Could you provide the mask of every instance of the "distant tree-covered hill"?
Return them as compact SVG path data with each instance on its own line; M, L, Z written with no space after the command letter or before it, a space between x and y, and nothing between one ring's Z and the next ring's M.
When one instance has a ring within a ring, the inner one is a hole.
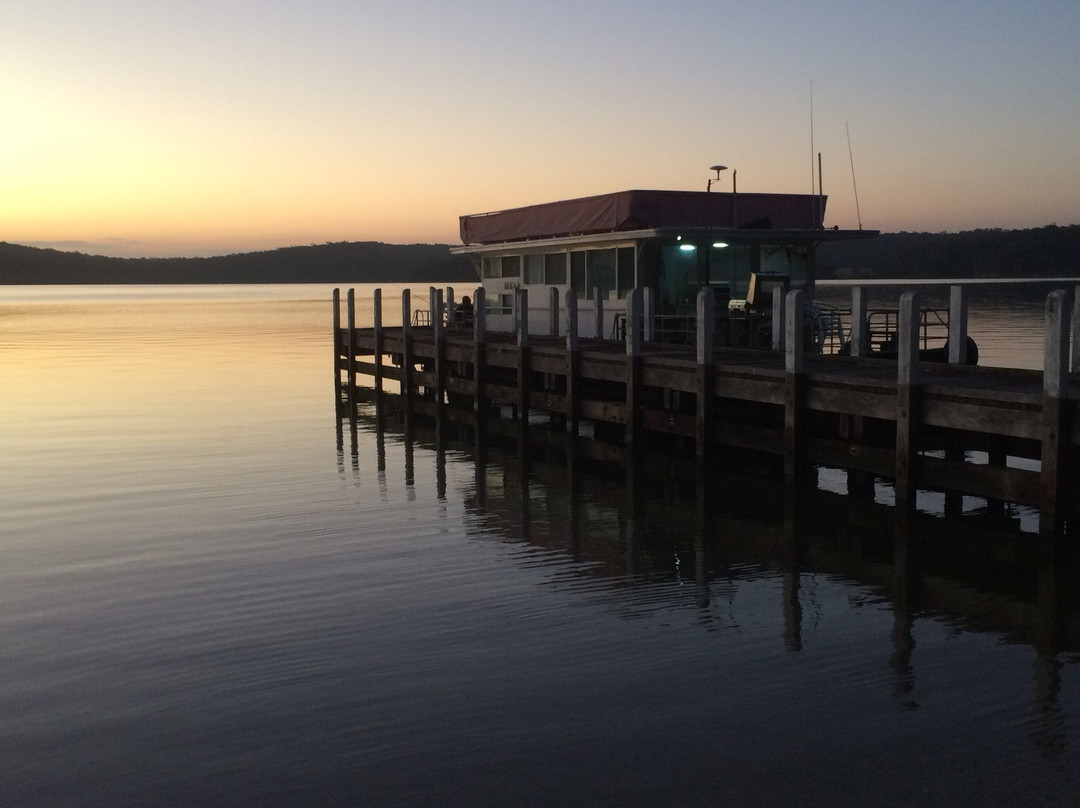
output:
M468 257L451 255L448 245L392 245L375 242L348 242L296 247L207 258L114 258L30 247L0 242L0 284L47 284L320 283L353 282L420 283L477 280Z
M1024 230L983 229L956 233L895 233L864 240L823 244L818 250L819 276L837 278L975 278L1080 276L1080 225L1050 226Z

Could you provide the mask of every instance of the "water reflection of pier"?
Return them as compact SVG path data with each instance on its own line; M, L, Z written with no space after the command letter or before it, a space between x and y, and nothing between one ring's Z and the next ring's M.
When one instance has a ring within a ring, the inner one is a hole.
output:
M399 448L404 454L404 482L410 498L415 497L417 449L435 456L436 497L446 500L448 452L473 464L472 485L459 493L484 533L564 556L574 564L567 574L594 578L629 603L633 612L673 607L696 609L703 627L717 627L742 583L767 575L782 584L783 648L794 653L804 649L805 610L818 577L859 588L862 602L886 605L894 615L887 659L895 697L904 708L917 709L914 693L918 670L913 626L925 617L964 632L988 633L1034 650L1030 739L1044 755L1060 755L1066 735L1059 699L1062 667L1080 660L1080 566L1075 551L1058 543L1042 542L1021 530L1018 519L991 515L956 519L908 511L812 486L788 487L771 484L768 466L727 472L667 457L626 462L620 447L524 426L518 420L484 419L479 429L467 413L427 419L385 404L379 407L360 405L354 418L337 421L342 473L361 474L360 452L376 444L376 473L386 486L387 452ZM684 584L664 591L682 600L658 602L634 596L641 584L669 581Z

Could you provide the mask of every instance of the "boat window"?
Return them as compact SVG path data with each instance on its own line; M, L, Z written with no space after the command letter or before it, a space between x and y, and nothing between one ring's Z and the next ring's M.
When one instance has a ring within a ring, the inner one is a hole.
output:
M525 257L525 283L531 285L541 285L545 283L545 256L541 254L530 254Z
M586 252L582 250L578 251L572 251L570 254L571 288L578 293L578 298L591 299L592 295L592 287L587 283L586 272Z
M567 258L566 253L561 252L557 253L549 253L544 256L545 276L545 282L549 285L565 285L567 273Z
M501 277L501 259L497 257L484 256L483 261L483 278L497 278Z
M521 256L503 256L501 261L502 271L501 277L506 278L513 278L520 277L521 269L520 271Z
M618 248L617 255L617 285L618 293L620 298L625 297L625 294L634 287L635 277L635 251L633 247Z
M587 271L589 288L599 288L602 295L605 299L610 291L617 288L617 251L613 248L587 251Z

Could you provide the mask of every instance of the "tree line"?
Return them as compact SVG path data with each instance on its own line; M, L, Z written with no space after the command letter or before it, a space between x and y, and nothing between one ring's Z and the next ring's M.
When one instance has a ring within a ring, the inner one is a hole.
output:
M824 243L818 248L819 276L841 279L875 278L979 278L1080 276L1080 225L1050 226L1020 230L980 229L955 233L894 233L863 240Z
M451 255L448 245L417 244L393 245L376 242L343 242L201 258L116 258L24 246L0 242L0 284L151 284L400 282L411 283L475 280L476 274L468 257Z

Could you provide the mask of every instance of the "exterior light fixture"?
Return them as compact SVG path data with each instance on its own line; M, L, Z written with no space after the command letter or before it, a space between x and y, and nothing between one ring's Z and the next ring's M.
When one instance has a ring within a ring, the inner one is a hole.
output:
M719 241L713 243L712 246L714 248L721 249L726 248L730 245L726 242Z

